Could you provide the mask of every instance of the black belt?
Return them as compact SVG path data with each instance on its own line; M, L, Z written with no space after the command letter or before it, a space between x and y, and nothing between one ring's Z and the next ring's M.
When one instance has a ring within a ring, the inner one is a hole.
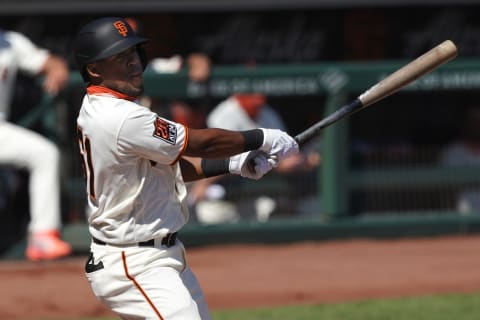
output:
M176 241L177 236L177 232L173 233L169 233L161 240L161 244L170 247L174 245ZM151 239L146 241L133 244L131 245L137 245L141 247L154 247L155 243L155 239ZM92 237L93 242L99 245L107 245L107 243L101 240L94 237Z

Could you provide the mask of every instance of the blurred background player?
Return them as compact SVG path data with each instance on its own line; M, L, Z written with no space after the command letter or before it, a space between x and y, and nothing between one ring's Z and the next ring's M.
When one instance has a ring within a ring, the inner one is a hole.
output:
M466 107L462 116L461 123L457 137L450 142L440 154L439 161L441 165L456 167L474 167L480 165L480 105L471 104ZM472 187L468 187L461 190L458 195L456 201L456 209L463 214L480 213L480 189Z
M43 85L44 91L55 97L67 83L69 72L66 62L58 56L52 54L46 50L38 47L23 35L17 32L0 30L0 139L1 143L0 154L0 165L5 165L27 170L29 174L30 219L28 241L25 254L27 258L34 261L54 259L69 255L72 250L70 245L60 239L61 218L59 177L60 173L59 166L60 155L56 145L37 133L7 121L16 78L17 70L33 76L44 76Z
M255 220L263 222L267 221L272 213L278 208L280 200L265 194L260 194L250 201L241 201L234 203L225 199L228 195L228 186L236 176L224 176L198 181L190 185L189 193L190 197L190 205L194 208L198 220L203 223L212 223L235 222L241 218L250 217L253 210ZM206 124L208 128L219 128L238 131L260 128L272 128L287 131L286 125L280 115L268 104L266 95L258 93L239 93L230 96L221 102L207 115ZM320 164L320 153L315 149L305 146L301 153L297 153L283 160L275 169L276 173L284 175L312 170ZM297 187L297 182L305 183L299 178L294 181L289 181ZM292 199L283 202L291 203ZM300 191L300 197L304 199ZM319 143L316 139L314 143Z

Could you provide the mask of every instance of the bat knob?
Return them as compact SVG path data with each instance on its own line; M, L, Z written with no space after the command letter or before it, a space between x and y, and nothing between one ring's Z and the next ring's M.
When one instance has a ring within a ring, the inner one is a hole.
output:
M277 155L273 154L275 155L270 155L267 160L272 166L273 167L277 167L278 165L279 160Z

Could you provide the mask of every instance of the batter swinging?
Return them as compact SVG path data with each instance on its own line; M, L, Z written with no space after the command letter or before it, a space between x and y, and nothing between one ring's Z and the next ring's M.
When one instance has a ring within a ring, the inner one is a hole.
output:
M142 46L147 40L135 34L123 18L109 17L92 21L79 31L74 43L75 59L88 88L77 120L80 151L84 161L89 210L88 215L89 230L92 236L91 253L86 265L86 274L94 293L99 300L124 319L206 320L210 317L201 288L186 262L184 248L176 234L188 220L185 182L212 176L230 173L253 179L259 179L285 157L298 152L298 145L291 136L279 130L261 129L240 132L217 129L194 130L159 116L137 101L143 90L143 72L146 62Z

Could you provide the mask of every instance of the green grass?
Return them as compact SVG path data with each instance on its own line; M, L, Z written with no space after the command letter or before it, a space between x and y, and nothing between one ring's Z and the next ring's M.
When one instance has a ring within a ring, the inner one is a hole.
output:
M399 299L377 300L371 300L359 302L308 306L296 306L268 309L232 310L219 311L214 313L214 320L238 320L242 319L257 320L289 319L300 320L377 320L476 320L480 319L480 295L443 295L439 296L429 296Z
M328 320L442 320L480 320L480 294L461 295L456 293L449 295L441 295L416 297L412 298L392 299L370 300L358 302L318 305L292 306L273 308L267 308L213 311L213 320ZM72 320L118 320L118 318L77 318Z

